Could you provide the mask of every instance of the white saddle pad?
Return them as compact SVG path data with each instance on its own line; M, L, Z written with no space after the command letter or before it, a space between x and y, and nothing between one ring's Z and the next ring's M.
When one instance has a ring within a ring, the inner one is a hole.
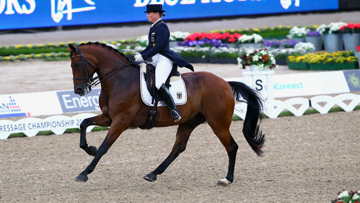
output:
M187 101L187 93L185 84L181 76L178 80L169 82L171 86L170 86L169 90L173 98L176 105L184 105ZM144 103L148 106L153 106L152 101L152 97L150 93L147 88L146 82L144 76L144 74L140 67L140 86L141 98ZM165 106L165 104L163 101L159 101L158 106Z

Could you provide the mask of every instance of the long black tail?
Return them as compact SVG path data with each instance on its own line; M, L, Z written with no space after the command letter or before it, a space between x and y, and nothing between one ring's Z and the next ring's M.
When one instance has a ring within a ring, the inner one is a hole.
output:
M240 82L228 82L232 88L234 94L235 100L239 100L241 97L247 101L247 110L246 115L243 126L243 133L247 141L256 154L260 157L263 153L262 148L264 145L265 140L265 136L260 130L259 132L261 117L261 112L263 108L262 104L262 100L258 93L254 90L249 87L245 84Z

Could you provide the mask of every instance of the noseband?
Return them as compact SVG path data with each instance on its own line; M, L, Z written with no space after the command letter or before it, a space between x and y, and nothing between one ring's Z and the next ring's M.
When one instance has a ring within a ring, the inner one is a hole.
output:
M99 76L92 78L90 78L90 74L89 69L87 64L91 64L90 65L97 73L98 71L92 63L87 59L83 56L79 48L77 47L75 47L76 51L77 51L78 55L71 56L72 54L70 56L71 59L76 57L80 57L82 69L83 69L84 76L82 77L73 77L73 80L85 80L85 83L91 87L95 86L99 84L103 81L107 79L123 68L127 66L131 65L134 63L130 63L126 64L120 68L116 68L101 76L97 75Z

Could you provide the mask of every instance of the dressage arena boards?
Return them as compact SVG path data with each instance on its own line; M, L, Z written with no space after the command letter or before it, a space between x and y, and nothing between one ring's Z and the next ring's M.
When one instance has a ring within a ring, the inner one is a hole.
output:
M0 141L0 159L1 163L0 178L0 201L5 202L84 202L88 201L103 202L255 202L263 201L274 202L302 201L307 202L327 202L336 197L338 191L345 189L359 189L359 180L356 175L360 168L357 157L360 151L358 144L358 124L360 120L360 111L331 113L323 115L319 113L298 117L282 117L275 119L262 119L262 129L266 136L265 156L258 158L248 145L242 135L242 121L233 121L231 128L232 134L239 146L234 182L230 187L224 188L214 186L218 180L225 177L228 163L226 152L207 124L202 124L194 130L188 144L187 148L153 184L144 180L142 176L155 169L165 158L171 150L175 138L176 126L149 130L132 129L125 131L101 160L94 172L90 175L88 183L79 183L72 180L93 160L79 146L79 133L59 135L13 138ZM35 61L3 63L3 68L11 68L17 76L13 77L9 72L1 76L4 94L27 92L39 92L63 89L72 89L71 70L68 62L47 62ZM195 64L198 71L207 70L223 77L242 77L241 72L235 65L207 64ZM106 135L106 131L88 133L88 144L99 146ZM278 74L288 74L286 67L279 67Z
M79 146L79 133L59 135L12 138L0 141L0 202L190 202L245 202L250 203L265 202L301 202L324 203L336 198L338 192L342 190L360 190L358 172L360 168L358 157L360 153L358 137L359 133L360 111L331 113L323 115L319 113L298 117L282 117L274 119L263 119L261 128L266 135L265 155L258 158L248 145L242 135L242 121L233 121L231 128L232 134L239 147L235 171L235 180L229 187L223 188L215 185L218 180L226 176L228 160L225 150L207 124L202 124L195 129L190 138L187 148L153 184L144 180L142 176L155 169L169 153L175 138L176 126L145 131L137 129L125 131L101 160L94 172L90 175L87 183L79 183L72 180L93 160ZM1 69L10 71L3 71L0 75L1 94L52 91L72 89L72 77L69 62L46 62L29 60L24 62L1 62ZM345 13L278 16L221 21L189 23L168 23L172 30L197 32L199 28L206 30L240 27L259 28L265 26L276 26L280 24L285 26L318 24L342 21L347 22L358 22L359 11ZM0 39L2 46L24 44L56 43L62 41L103 41L136 36L140 33L147 34L149 25L144 25L136 29L128 27L65 31L57 33L13 34L3 34ZM195 67L197 71L210 71L225 78L243 76L235 65L202 64ZM104 138L106 131L87 133L88 144L99 146ZM276 74L286 74L287 68L281 66Z

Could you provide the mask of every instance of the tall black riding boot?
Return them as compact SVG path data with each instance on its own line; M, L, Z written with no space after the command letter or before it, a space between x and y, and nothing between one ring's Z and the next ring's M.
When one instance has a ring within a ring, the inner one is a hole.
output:
M176 122L180 121L181 117L176 106L174 101L169 91L165 85L166 84L162 84L159 90L159 92L161 95L163 99L170 111L171 115L173 118L175 122Z

